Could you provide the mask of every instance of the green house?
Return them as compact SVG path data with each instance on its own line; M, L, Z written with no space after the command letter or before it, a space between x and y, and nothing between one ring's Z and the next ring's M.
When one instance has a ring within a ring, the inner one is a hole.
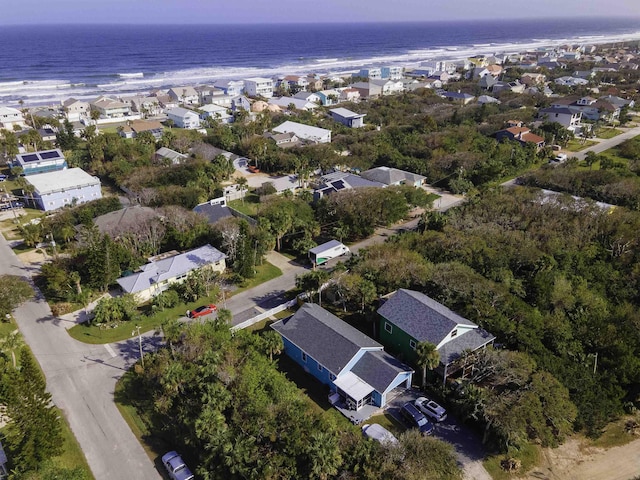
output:
M436 369L446 381L447 375L452 373L452 366L464 353L478 350L493 342L495 337L481 328L476 324L466 319L424 294L416 291L400 289L390 295L377 311L380 323L380 341L388 350L397 354L405 361L416 364L416 350L417 344L425 341L434 344L440 355L440 366Z

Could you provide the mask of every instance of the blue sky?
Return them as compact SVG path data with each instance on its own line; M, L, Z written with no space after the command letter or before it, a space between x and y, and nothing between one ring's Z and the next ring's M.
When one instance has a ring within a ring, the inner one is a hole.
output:
M549 17L604 16L627 16L640 17L640 0L394 0L324 0L320 2L309 0L124 0L2 0L0 4L0 24L121 23L148 24L259 23L413 21L430 21L445 20Z

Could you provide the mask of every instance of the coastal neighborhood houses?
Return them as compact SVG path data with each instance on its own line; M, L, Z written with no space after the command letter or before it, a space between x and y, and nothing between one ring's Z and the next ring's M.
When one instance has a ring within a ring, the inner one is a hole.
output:
M494 44L438 49L437 55L418 53L366 60L325 58L321 48L311 60L292 57L278 73L274 67L208 69L198 64L171 82L142 68L116 73L123 91L96 85L89 96L64 86L54 105L26 105L17 95L0 108L0 229L5 237L5 274L0 277L0 371L0 457L0 477L23 474L16 462L45 436L58 440L56 422L69 415L68 437L76 435L96 478L157 478L159 469L170 478L394 478L492 478L552 476L552 467L538 468L566 438L593 438L606 431L623 445L640 429L637 320L640 205L640 41L594 44L591 36L551 45L536 41L515 52ZM28 422L30 415L11 403L23 398L22 388L39 402L27 402L45 422ZM56 477L58 450L32 464ZM49 384L22 378L40 372L24 344L29 342ZM195 38L200 30L184 27L185 38ZM376 443L366 432L387 432ZM64 466L59 478L77 478Z

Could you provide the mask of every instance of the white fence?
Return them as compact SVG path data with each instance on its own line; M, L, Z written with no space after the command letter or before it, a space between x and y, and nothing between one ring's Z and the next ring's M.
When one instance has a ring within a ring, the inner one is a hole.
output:
M293 299L292 301L286 302L247 320L230 328L233 331L246 328L289 308L293 306L297 303L297 299Z

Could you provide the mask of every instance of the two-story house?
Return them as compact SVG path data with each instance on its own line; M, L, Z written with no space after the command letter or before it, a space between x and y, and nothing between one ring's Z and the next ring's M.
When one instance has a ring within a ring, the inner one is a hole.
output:
M495 337L469 320L464 318L421 292L401 288L387 297L382 305L377 311L380 321L380 342L392 352L400 355L403 360L416 363L417 359L417 345L422 342L428 342L434 345L440 356L440 365L436 370L445 380L448 375L453 373L457 361L466 354L485 347L493 342Z
M180 107L176 107L166 111L166 114L169 119L173 121L174 125L180 128L189 129L195 129L200 128L200 118L198 114L192 110L187 109Z
M273 94L274 87L272 79L269 78L255 77L244 79L244 85L247 95L254 97L260 96L266 98L271 98Z

